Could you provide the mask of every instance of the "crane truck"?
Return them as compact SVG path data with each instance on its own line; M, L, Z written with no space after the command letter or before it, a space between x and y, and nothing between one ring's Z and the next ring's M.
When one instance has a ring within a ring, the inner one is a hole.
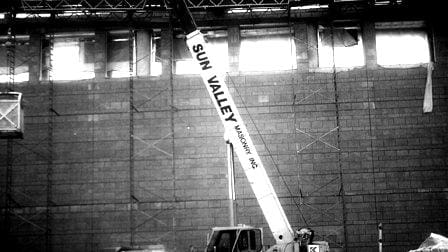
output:
M275 240L276 244L270 247L268 251L279 252L302 252L303 250L311 252L328 252L328 243L311 244L301 247L300 240L291 227L253 143L247 129L237 108L221 73L217 68L214 60L209 53L208 46L203 35L199 30L184 0L169 0L168 5L178 19L181 27L186 34L186 43L194 61L198 64L201 76L206 88L223 124L228 139L233 145L239 160ZM243 225L228 227L214 227L207 243L206 252L230 252L245 251L258 252L263 250L262 229ZM311 235L307 231L305 234Z

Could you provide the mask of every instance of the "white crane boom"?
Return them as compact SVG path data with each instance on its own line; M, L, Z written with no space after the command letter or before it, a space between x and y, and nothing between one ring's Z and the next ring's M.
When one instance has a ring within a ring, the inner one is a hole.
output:
M254 193L277 243L280 244L292 242L294 238L293 231L276 194L264 167L243 121L233 100L228 88L216 66L215 62L210 54L203 36L199 29L187 34L186 42L193 58L197 63L200 69L200 73L204 83L222 122L230 140L234 146L236 153Z
M263 213L276 242L268 251L273 252L299 252L303 249L310 251L329 252L328 242L316 242L319 244L311 244L314 234L313 230L299 230L297 240L276 194L260 158L245 125L226 84L220 70L216 67L215 60L209 53L208 47L203 35L197 28L192 16L186 5L185 0L165 0L172 7L180 21L181 28L187 33L186 38L187 45L193 58L196 62L200 70L200 74L213 103L224 126L226 137L232 143L239 160ZM261 229L257 229L243 226L238 227L214 228L205 252L252 251L262 252L262 244ZM225 244L234 244L229 246Z

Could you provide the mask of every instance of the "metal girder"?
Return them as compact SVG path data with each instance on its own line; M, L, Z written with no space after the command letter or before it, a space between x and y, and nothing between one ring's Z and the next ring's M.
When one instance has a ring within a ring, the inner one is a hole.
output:
M166 0L10 0L5 2L0 1L0 12L33 13L38 13L79 12L89 12L104 11L115 12L132 11L136 12L140 11L157 10L167 10ZM399 6L404 5L417 7L422 0L185 0L188 7L193 10L200 10L218 8L242 8L246 9L272 7L290 7L318 5L330 5L338 9L351 8L361 8L367 6Z
M252 7L275 6L287 5L291 2L294 2L294 0L187 0L186 2L188 7L195 8L200 8L223 7L229 7L234 8L245 7L243 8Z
M20 8L25 12L29 11L34 12L47 11L83 11L87 10L92 11L99 11L103 10L114 11L141 10L148 6L149 2L156 2L160 3L162 1L136 0L21 0Z
M144 10L156 8L166 8L164 0L15 0L20 2L15 4L20 11L27 12L43 12L66 11L115 11ZM187 6L190 8L214 8L218 7L231 8L271 7L277 6L286 6L290 4L300 4L301 1L291 0L186 0ZM317 4L323 1L321 0L309 0L304 2Z

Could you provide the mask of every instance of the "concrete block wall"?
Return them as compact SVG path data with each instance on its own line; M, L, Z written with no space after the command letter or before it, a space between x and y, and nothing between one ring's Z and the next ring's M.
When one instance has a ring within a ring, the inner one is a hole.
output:
M13 140L12 192L14 215L10 215L9 239L22 250L33 247L38 251L45 251L47 243L56 251L100 251L118 246L163 244L169 252L185 250L191 245L203 248L210 227L228 225L226 148L223 138L223 129L199 76L171 76L170 47L165 44L162 49L163 76L133 78L134 90L130 91L128 78L104 79L104 47L97 46L97 78L91 80L54 83L54 112L50 112L49 83L35 78L16 86L16 90L24 93L26 130L24 140ZM315 71L315 50L300 56L300 70L268 73L252 73L232 72L226 78L234 98L247 125L286 213L293 227L310 226L316 230L317 238L329 241L333 251L377 251L377 225L383 222L385 251L403 251L415 248L432 232L447 235L447 123L447 95L446 36L439 30L436 42L439 57L433 77L434 111L428 114L421 113L426 75L426 68L382 69L373 64L375 57L371 51L367 68L332 73ZM238 223L264 227L266 245L274 243L268 227L244 175L236 160L237 208ZM1 154L2 193L5 191L5 155ZM310 23L296 26L297 31L311 31ZM173 34L164 29L162 39L169 42ZM6 140L0 142L0 153L6 153ZM131 96L133 104L133 125L130 124ZM50 120L54 121L52 130L47 127ZM131 137L134 144L132 154L130 146ZM6 203L3 193L2 209ZM53 141L47 141L51 132ZM135 134L130 136L131 126ZM54 158L48 161L50 152Z
M425 114L421 112L422 106L420 98L424 91L421 87L426 82L426 69L396 70L388 71L384 76L382 70L374 80L375 92L374 96L376 107L373 119L375 126L374 133L375 139L374 164L379 176L377 182L381 187L377 189L385 195L378 196L378 208L384 211L378 216L390 224L384 227L391 234L386 241L390 242L391 247L409 246L415 240L422 240L429 232L444 233L446 229L446 216L433 213L440 211L446 211L446 181L439 176L446 176L446 142L441 134L446 131L444 119L446 115L446 86L445 77L438 75L446 71L441 66L435 70L433 81L434 95L434 104L438 104L432 113ZM397 95L391 98L389 91ZM397 83L404 88L398 90ZM390 206L387 202L393 202ZM406 229L408 233L402 231Z

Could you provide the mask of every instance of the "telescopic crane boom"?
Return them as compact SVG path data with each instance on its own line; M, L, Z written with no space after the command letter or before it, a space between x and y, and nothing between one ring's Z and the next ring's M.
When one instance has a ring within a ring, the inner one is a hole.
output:
M245 125L240 115L222 75L216 66L215 61L209 53L208 45L204 39L203 34L199 31L191 14L186 5L185 0L170 0L168 3L175 13L180 22L181 27L186 34L186 42L192 56L200 68L200 74L212 101L224 126L227 136L233 145L239 160L258 202L273 235L276 241L277 251L298 251L294 247L294 233L281 205ZM215 246L218 242L226 234L232 240L236 241L245 237L250 240L261 241L261 239L257 239L258 233L255 229L246 226L239 228L215 228L208 246L208 251L211 252L221 249ZM236 251L234 249L245 250L235 244L229 250L220 248L224 251ZM232 230L237 230L233 234ZM254 246L258 248L261 246Z
M209 94L218 113L230 140L234 147L237 155L267 221L277 243L287 243L293 241L293 231L282 208L268 176L245 125L240 115L221 73L217 68L214 60L209 53L208 44L206 43L202 34L197 28L191 14L185 4L183 0L173 1L173 9L180 20L183 29L186 33L186 43L193 57L199 65L201 76Z

